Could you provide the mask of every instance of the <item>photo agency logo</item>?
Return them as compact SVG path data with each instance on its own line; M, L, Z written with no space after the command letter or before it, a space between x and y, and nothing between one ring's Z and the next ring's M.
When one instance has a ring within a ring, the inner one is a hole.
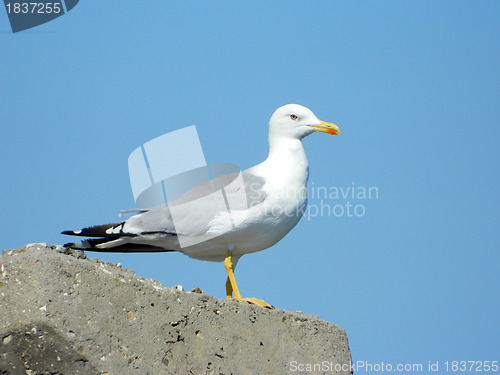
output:
M244 171L234 164L220 163L207 163L202 148L195 125L165 134L145 143L130 154L128 161L130 182L137 209L120 211L121 216L148 211L153 208L159 217L171 218L177 238L182 248L201 243L229 232L243 222L247 214L246 210L265 201L264 180L260 177ZM318 186L312 182L309 195L307 187L299 192L291 191L290 194L299 194L303 198L311 197L307 210L305 205L285 207L277 206L272 208L272 214L278 216L305 216L309 220L317 216L338 217L363 217L366 213L365 200L378 199L378 188L374 186L365 187L352 184L346 187ZM189 213L197 212L196 218ZM193 233L193 227L200 228Z
M11 27L13 33L19 32L28 29L35 27L53 20L63 15L73 9L78 4L79 0L45 0L31 1L9 0L4 0L5 7Z
M335 217L360 218L365 216L367 212L367 207L369 200L379 200L379 187L370 185L366 186L360 185L352 181L350 185L338 186L321 186L317 185L312 181L309 188L309 203L305 215L308 220L317 217Z

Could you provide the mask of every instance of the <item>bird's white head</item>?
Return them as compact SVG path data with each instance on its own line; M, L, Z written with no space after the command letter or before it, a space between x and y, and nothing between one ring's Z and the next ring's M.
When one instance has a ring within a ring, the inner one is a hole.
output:
M301 139L310 134L316 131L323 132L333 135L340 135L340 131L337 125L319 120L309 108L296 104L287 104L277 109L273 114L269 122L269 133L270 137L290 138Z

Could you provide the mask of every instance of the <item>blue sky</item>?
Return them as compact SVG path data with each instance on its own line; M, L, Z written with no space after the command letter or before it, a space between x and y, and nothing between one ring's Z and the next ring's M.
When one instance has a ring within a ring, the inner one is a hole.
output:
M499 239L499 127L500 5L497 1L333 1L171 2L155 0L145 2L109 1L101 2L82 1L69 14L34 29L12 35L5 12L0 11L0 34L1 172L2 228L1 249L14 248L33 241L59 245L67 241L61 230L117 221L117 211L134 207L127 169L127 156L142 143L176 129L196 124L207 162L231 162L245 169L263 160L267 154L267 120L277 107L292 102L308 106L322 119L340 125L342 137L314 134L303 140L310 164L310 184L316 187L377 187L378 199L325 199L327 205L362 205L366 213L361 217L322 215L303 219L286 238L269 250L241 258L236 275L243 296L261 298L278 307L313 314L342 326L348 334L353 360L374 363L420 363L469 360L500 360ZM224 298L225 271L222 264L196 261L179 254L88 254L132 269L140 276L157 279L166 286L181 284L188 290L196 286L219 298ZM321 205L320 199L310 199L310 205Z

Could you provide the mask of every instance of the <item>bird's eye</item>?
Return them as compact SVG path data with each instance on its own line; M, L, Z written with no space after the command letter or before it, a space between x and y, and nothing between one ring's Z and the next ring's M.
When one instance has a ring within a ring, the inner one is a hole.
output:
M299 117L294 114L291 114L290 117L292 120L297 120L298 118Z

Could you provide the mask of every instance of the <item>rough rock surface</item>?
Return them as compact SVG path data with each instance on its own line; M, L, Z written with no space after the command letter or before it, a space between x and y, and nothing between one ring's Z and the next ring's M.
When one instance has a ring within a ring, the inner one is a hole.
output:
M261 374L290 374L308 373L306 365L321 364L328 367L312 373L338 373L349 374L350 353L345 331L337 326L313 316L278 309L270 310L236 301L219 300L209 295L181 291L176 288L166 288L156 281L137 277L133 271L95 259L87 259L85 254L57 246L30 244L15 250L6 250L0 256L0 374ZM342 363L345 371L339 369Z

